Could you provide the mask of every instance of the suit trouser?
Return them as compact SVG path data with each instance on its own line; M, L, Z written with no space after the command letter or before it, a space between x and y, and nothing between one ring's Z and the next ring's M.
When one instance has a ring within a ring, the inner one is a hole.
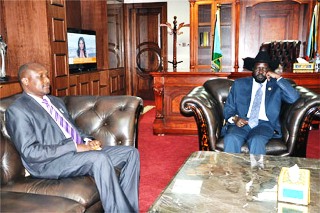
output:
M259 124L255 127L251 129L249 125L245 125L244 127L239 127L235 125L231 125L228 127L226 135L224 137L224 151L232 153L241 153L241 146L246 142L247 142L250 153L255 155L262 154L266 154L266 145L272 137L274 133L274 131L269 121L263 121L259 120Z
M139 212L138 201L139 176L140 174L140 162L138 150L132 147L126 146L109 146L111 147L106 147L99 151L78 152L78 153L67 154L53 161L46 165L43 175L50 177L50 176L54 177L59 176L59 178L77 176L90 175L94 177L105 212ZM115 171L115 167L120 168L121 172L120 177L118 178Z

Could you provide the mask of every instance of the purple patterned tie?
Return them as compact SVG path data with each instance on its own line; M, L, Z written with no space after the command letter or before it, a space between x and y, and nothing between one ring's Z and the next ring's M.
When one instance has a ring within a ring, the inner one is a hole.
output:
M43 99L42 103L43 102L46 105L49 112L51 116L61 128L65 130L72 138L74 142L78 143L76 144L81 144L82 142L81 136L78 133L67 121L64 117L60 115L57 111L48 101L49 100Z

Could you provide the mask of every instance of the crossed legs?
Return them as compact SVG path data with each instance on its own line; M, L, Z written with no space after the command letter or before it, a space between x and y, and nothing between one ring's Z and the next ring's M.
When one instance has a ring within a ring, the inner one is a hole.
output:
M89 175L93 176L99 192L101 201L105 212L111 213L114 212L139 212L138 199L138 194L140 170L140 162L138 150L132 147L126 146L109 146L111 147L106 147L99 151L91 151L68 154L57 159L47 165L45 173L48 176L68 177L77 176ZM116 176L115 168L121 169L120 177Z

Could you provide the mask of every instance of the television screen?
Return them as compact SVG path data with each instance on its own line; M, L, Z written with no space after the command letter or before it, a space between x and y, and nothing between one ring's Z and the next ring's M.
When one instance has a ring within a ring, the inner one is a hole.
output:
M89 71L97 69L96 54L96 35L95 31L79 29L73 29L69 28L67 33L68 49L68 57L70 73Z

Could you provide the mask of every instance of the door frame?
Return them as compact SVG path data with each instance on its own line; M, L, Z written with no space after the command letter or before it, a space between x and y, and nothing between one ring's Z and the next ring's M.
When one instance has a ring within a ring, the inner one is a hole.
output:
M135 83L133 77L136 67L137 69L136 62L136 45L137 47L136 40L136 28L135 30L136 23L136 19L137 9L161 8L161 20L159 24L167 22L167 2L161 2L159 3L143 3L129 4L125 4L124 9L124 38L125 46L124 44L125 52L125 56L124 61L125 59L126 85L127 85L126 90L126 94L131 95L136 95L134 93ZM167 52L167 29L159 26L160 30L161 49L162 63L163 71L167 70L168 65Z

